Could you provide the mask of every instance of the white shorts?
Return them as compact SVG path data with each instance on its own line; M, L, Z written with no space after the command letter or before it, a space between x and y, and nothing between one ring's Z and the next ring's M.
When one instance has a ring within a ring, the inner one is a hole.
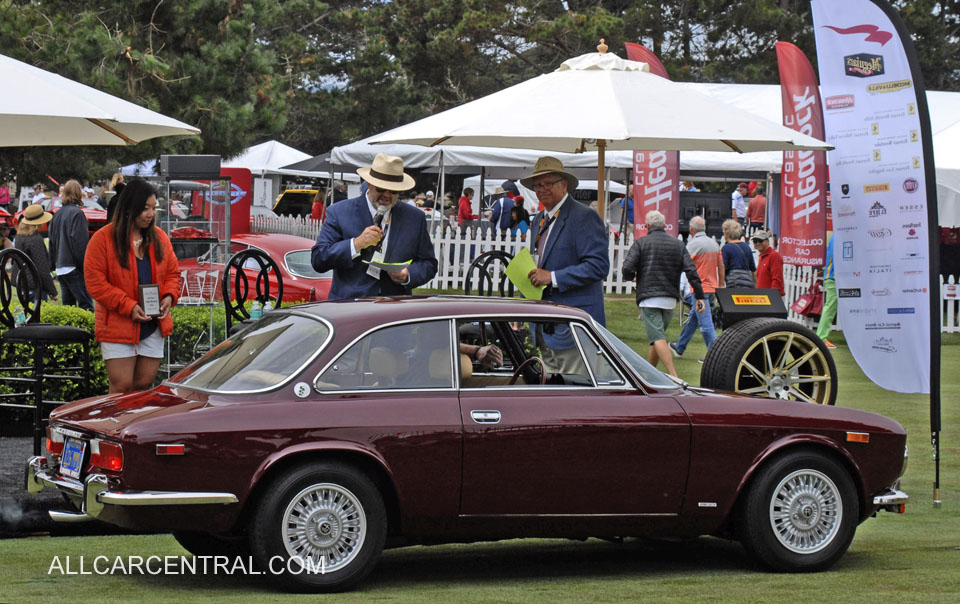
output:
M161 335L159 325L156 330L149 336L137 344L132 344L109 342L101 342L100 345L103 360L108 360L118 358L126 358L140 356L152 358L163 358L164 354L164 339Z

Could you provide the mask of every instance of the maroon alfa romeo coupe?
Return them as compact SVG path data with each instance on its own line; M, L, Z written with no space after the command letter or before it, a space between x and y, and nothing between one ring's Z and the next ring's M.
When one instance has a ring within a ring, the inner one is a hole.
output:
M78 508L52 514L63 521L96 518L128 528L169 531L196 555L249 555L266 574L293 591L336 591L353 586L372 570L384 545L531 537L721 536L739 540L760 565L779 571L816 571L829 568L847 549L859 524L880 510L903 511L907 496L897 488L906 465L905 431L895 420L847 408L733 395L693 388L670 379L582 311L547 303L490 298L410 297L314 303L273 311L154 390L86 399L60 407L51 415L46 455L28 461L27 490L60 489ZM502 364L486 353L494 346L502 350Z

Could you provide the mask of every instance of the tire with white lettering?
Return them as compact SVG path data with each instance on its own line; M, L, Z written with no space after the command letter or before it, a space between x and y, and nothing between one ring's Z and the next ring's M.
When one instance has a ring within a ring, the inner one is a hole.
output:
M319 462L295 467L277 478L266 488L251 520L249 533L254 559L262 570L284 589L300 592L335 592L349 589L364 578L374 567L383 548L387 530L387 517L383 499L377 487L366 475L349 465L333 462Z
M853 539L859 520L858 495L850 473L830 457L814 451L796 450L775 458L761 467L748 486L745 496L738 509L738 532L740 541L756 563L770 570L781 572L815 572L828 569L845 553Z
M701 370L700 383L702 387L764 397L803 401L811 403L832 405L836 402L838 382L836 366L831 354L823 342L813 331L802 325L785 319L755 318L741 321L724 330L709 349Z

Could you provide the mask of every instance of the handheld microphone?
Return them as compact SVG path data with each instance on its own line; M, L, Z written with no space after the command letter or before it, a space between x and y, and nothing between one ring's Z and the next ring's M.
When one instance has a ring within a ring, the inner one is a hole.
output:
M384 206L378 206L376 214L374 218L374 226L381 227L384 217L388 210L388 208ZM373 250L376 252L382 251L383 239L382 237L377 243Z
M373 221L374 226L380 227L383 221L385 215L388 210L385 206L378 206L376 214Z

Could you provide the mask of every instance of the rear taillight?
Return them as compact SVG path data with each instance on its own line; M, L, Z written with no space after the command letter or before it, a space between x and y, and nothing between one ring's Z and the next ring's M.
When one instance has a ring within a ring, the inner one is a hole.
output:
M47 426L46 431L46 449L50 454L58 456L62 454L64 446L64 434L52 430L50 426Z
M123 453L120 444L99 440L91 441L92 446L90 462L91 466L114 472L120 472L123 467Z

